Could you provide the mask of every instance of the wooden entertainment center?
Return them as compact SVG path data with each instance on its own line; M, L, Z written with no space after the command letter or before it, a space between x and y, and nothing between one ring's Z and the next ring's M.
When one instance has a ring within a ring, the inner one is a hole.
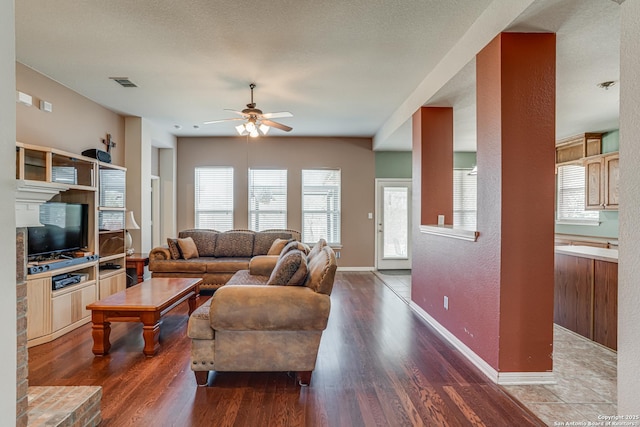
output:
M91 312L85 309L87 305L126 288L125 234L124 227L126 208L126 168L77 154L46 147L16 143L16 180L23 186L51 187L53 196L51 202L82 204L88 205L87 246L72 255L82 259L28 262L27 291L27 346L30 347L48 342L91 321ZM70 284L55 290L56 282L63 283L60 277L70 277ZM107 265L121 267L105 269Z

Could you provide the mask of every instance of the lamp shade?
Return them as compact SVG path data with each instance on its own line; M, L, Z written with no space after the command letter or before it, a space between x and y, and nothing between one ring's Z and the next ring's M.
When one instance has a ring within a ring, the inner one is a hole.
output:
M126 214L125 221L125 229L130 230L136 229L140 229L140 227L137 223L134 217L134 212L129 210Z

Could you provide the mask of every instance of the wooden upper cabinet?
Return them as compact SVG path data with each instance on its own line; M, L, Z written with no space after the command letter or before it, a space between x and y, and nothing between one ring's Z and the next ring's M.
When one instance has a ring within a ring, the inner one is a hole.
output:
M604 188L605 187L604 197L605 209L616 210L619 208L619 153L608 155L603 158L605 178Z
M602 133L585 133L572 137L563 139L556 142L556 164L560 164L565 163L579 161L586 157L600 155L602 151Z
M603 163L601 158L598 158L585 161L585 209L590 210L602 210L604 206L603 191Z
M619 189L619 155L618 152L589 158L585 160L585 210L617 210L619 206L618 187Z

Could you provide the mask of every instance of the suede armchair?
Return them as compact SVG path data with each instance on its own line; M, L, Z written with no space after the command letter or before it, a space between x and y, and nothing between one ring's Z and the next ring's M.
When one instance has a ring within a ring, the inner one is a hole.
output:
M266 285L269 276L251 275L249 270L239 271L226 285L215 292L212 298L193 312L189 319L188 334L192 341L191 352L191 368L195 374L198 385L206 385L209 371L296 371L300 385L308 385L314 370L322 333L327 325L331 305L330 298L337 266L334 252L328 245L313 252L307 260L308 274L301 286Z

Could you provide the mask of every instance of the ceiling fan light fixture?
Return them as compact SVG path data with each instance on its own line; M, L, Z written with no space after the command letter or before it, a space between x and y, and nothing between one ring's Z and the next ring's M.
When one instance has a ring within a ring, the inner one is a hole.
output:
M256 132L256 127L255 122L250 120L245 124L245 128L249 133L253 133L255 130Z
M242 136L244 134L245 134L246 129L244 124L240 124L242 125L235 126L236 131L237 129L238 134Z
M270 129L270 127L264 124L260 124L259 129L262 133L262 134L266 136Z
M254 128L254 130L249 133L250 136L255 138L259 136L259 134L258 130Z

